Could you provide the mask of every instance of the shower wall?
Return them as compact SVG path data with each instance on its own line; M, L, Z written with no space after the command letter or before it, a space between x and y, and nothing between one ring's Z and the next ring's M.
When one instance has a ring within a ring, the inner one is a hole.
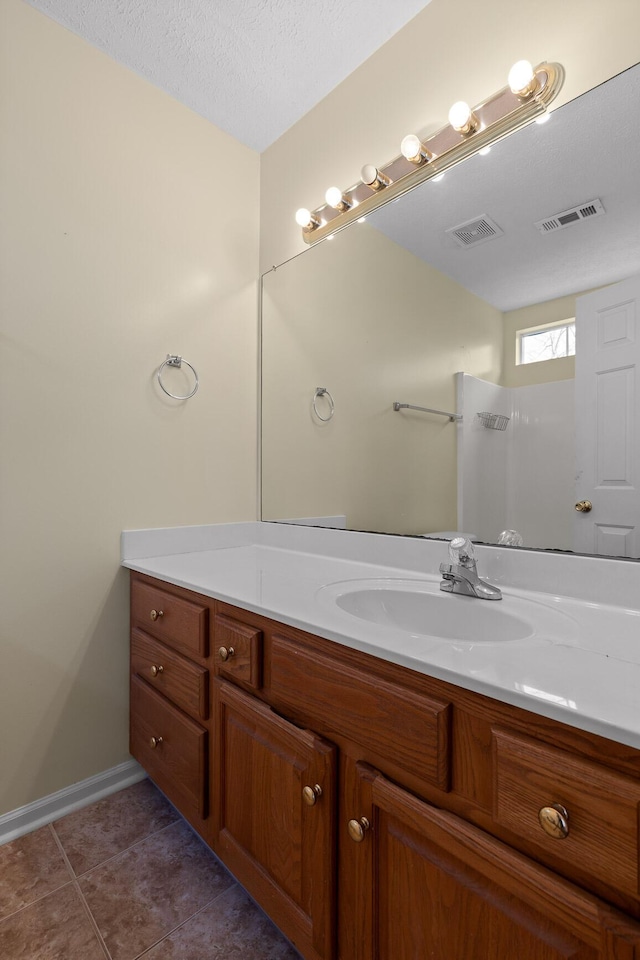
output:
M505 388L464 374L457 374L458 408L464 418L458 425L458 524L460 529L477 535L480 540L496 542L503 529L516 529L522 535L525 546L572 550L572 529L574 502L574 383L573 379L522 387ZM485 428L477 414L485 411L510 417L505 431Z

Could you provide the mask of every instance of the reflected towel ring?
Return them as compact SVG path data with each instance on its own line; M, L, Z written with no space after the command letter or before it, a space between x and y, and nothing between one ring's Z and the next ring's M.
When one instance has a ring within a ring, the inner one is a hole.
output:
M176 355L167 355L166 359L160 366L157 372L157 379L162 389L169 397L179 400L187 400L194 396L198 389L199 385L199 379L196 370L190 363L180 356ZM164 367L167 366L180 368L182 363L189 367L193 374L195 379L195 383L192 392L182 396L171 393L163 384L161 375Z
M334 401L331 394L326 387L317 387L314 394L313 401L313 411L318 419L323 422L327 422L331 420L334 414L335 408ZM317 406L317 399L320 397L326 397L329 404L329 411L328 416L322 416L319 412Z

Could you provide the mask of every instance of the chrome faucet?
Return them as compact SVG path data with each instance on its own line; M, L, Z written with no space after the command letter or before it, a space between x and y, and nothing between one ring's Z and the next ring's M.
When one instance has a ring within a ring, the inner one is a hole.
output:
M443 579L439 585L442 591L488 600L502 600L502 593L500 589L479 578L477 572L477 566L471 541L464 537L459 537L452 540L449 545L449 563L441 563L439 568Z

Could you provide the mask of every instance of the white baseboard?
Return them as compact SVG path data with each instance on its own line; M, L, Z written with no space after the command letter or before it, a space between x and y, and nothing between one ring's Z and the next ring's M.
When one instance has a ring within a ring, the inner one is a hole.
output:
M8 842L137 782L145 778L146 774L141 766L132 759L17 809L0 817L0 845Z

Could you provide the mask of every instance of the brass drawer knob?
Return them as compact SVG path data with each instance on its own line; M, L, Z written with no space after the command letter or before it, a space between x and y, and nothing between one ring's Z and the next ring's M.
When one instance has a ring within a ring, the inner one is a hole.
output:
M591 501L587 500L583 500L575 503L575 511L587 513L592 510L592 505Z
M550 805L542 807L538 814L538 818L543 830L551 837L557 839L565 839L569 834L569 814L566 808L557 802Z
M236 651L233 646L227 647L221 646L218 651L219 656L222 661L226 661L230 659L234 656Z
M150 744L151 748L155 749L163 743L163 739L162 737L158 737L152 736L150 739Z
M156 677L163 673L164 669L163 665L157 665L153 664L150 668L150 672L152 677Z
M358 820L354 819L348 820L348 830L350 838L355 842L359 843L363 841L366 833L371 827L369 820L365 817L362 817Z
M161 610L152 609L150 612L150 619L153 621L160 619L164 616L164 612Z
M314 806L319 798L322 796L322 788L318 783L313 786L306 785L303 789L302 792L303 799L306 804L310 806Z

